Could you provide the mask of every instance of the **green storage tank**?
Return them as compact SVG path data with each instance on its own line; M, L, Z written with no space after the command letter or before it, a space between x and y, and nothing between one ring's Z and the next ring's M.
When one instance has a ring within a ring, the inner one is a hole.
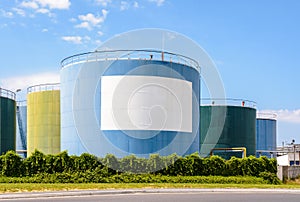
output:
M28 157L36 149L46 154L55 154L60 152L60 95L59 84L44 84L40 85L34 86L28 88L27 93L27 151Z
M16 146L16 102L15 100L16 96L14 92L4 89L0 89L0 112L1 110L0 119L0 150L1 154L2 154L10 150L14 150L15 152Z
M228 148L245 147L247 151L247 156L251 155L255 155L256 151L256 112L255 103L250 101L244 101L232 100L235 102L230 102L230 104L223 105L219 105L217 102L213 101L208 105L204 105L200 106L200 154L203 156L208 156L211 150L215 148ZM233 154L238 155L234 152L225 152L217 154L228 159ZM238 156L241 156L241 152Z

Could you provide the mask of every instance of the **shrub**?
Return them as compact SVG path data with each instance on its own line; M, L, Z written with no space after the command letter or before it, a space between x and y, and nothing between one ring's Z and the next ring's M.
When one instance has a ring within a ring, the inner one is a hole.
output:
M37 150L35 150L29 157L24 160L25 169L26 171L26 175L31 175L39 173L43 173L46 172L46 169L49 168L46 162L46 155L45 155L41 152Z
M0 155L1 169L1 175L6 176L20 176L24 174L23 172L24 170L23 165L21 161L21 157L18 155L13 151L8 151L7 153L1 156Z
M277 184L282 184L282 183L279 178L278 178L276 174L269 172L261 172L259 175L259 177L263 178L263 179L268 181L270 185L271 184L274 184L279 185Z

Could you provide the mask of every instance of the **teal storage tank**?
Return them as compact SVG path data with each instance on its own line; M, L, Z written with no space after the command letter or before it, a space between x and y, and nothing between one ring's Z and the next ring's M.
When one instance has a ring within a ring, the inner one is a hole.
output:
M10 150L14 150L15 152L16 138L16 102L15 100L16 96L14 92L4 89L0 89L0 141L0 154L2 154Z
M256 149L256 111L255 107L254 102L249 102L241 100L233 100L235 104L231 104L221 105L213 101L208 105L204 105L200 106L200 154L203 156L208 156L211 150L215 148L228 148L245 147L247 151L247 155L255 155ZM222 157L228 158L235 153L231 152L230 153L226 152L226 155L224 152Z

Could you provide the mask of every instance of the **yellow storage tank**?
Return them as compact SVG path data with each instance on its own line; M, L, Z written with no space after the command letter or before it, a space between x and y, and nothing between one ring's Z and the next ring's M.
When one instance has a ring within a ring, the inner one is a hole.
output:
M32 86L27 89L27 154L29 155L36 149L46 154L55 154L60 152L60 95L59 84L43 84L41 85Z

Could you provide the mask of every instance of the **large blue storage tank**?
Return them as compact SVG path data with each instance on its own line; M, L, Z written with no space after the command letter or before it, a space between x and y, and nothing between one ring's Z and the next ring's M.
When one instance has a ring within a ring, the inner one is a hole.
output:
M118 157L122 157L131 154L141 157L147 157L151 154L169 155L175 153L182 155L199 152L199 109L200 83L200 70L197 62L187 57L166 52L145 50L137 50L127 51L117 50L115 51L98 51L80 54L69 57L62 61L61 78L61 150L66 150L71 154L79 155L86 152L99 156L104 156L108 154L113 154Z
M274 151L276 151L277 141L276 143L277 135L277 126L276 115L274 114L267 114L259 113L257 114L256 125L256 150L257 150L256 154L257 156L261 156L261 155L269 157L273 157Z

